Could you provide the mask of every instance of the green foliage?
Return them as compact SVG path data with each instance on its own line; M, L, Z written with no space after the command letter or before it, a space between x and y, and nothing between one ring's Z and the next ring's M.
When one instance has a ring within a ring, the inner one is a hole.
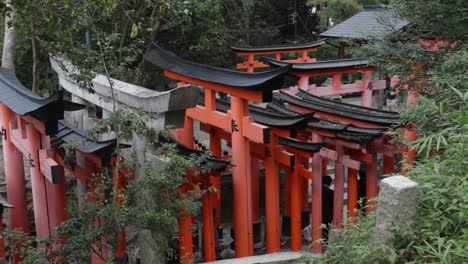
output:
M309 5L315 6L319 7L321 24L324 29L326 29L330 26L335 25L343 21L357 13L362 10L362 6L358 1L354 0L309 0Z
M396 13L408 20L411 24L411 31L417 34L432 37L440 37L454 39L459 39L466 38L468 29L466 26L468 18L465 16L468 9L468 5L466 1L462 0L445 1L435 0L428 1L426 0L395 0L391 2Z
M342 233L335 233L329 235L336 236L336 240L326 246L326 255L323 257L314 257L312 256L306 257L306 262L311 264L314 263L347 263L354 264L377 263L382 264L391 263L395 263L397 255L392 248L382 243L374 242L376 216L375 211L369 215L365 216L361 214L358 218L356 224L349 225L345 226Z
M190 215L195 216L199 214L199 210L201 206L200 199L205 191L199 186L193 186L189 188L187 192L180 192L184 185L190 184L185 176L187 172L197 178L202 170L203 165L208 154L185 157L178 155L174 145L170 144L163 144L158 150L159 155L166 161L158 166L151 166L146 169L146 176L140 177L130 185L129 202L132 206L132 219L131 223L141 227L152 231L153 238L161 252L173 253L168 240L177 232L177 223L178 217L184 217Z

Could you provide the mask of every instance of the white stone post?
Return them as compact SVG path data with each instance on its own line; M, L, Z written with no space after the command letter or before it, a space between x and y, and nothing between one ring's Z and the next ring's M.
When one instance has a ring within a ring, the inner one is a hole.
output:
M407 222L413 218L416 210L416 200L418 188L418 184L415 182L403 176L392 176L382 180L380 184L380 192L378 198L376 226L376 241L384 241L391 242L393 237L392 228L396 226L404 226Z

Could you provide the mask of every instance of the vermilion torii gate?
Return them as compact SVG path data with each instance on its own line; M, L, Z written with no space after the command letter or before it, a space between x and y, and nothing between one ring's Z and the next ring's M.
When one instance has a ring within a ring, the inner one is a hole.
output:
M377 79L371 80L372 73L377 67L370 66L367 60L361 59L345 59L325 61L310 63L292 63L274 60L267 58L262 59L272 67L283 67L290 64L292 66L290 74L299 78L298 81L298 87L311 93L317 96L325 96L346 94L355 93L360 93L362 97L361 100L361 106L372 107L373 103L373 90L386 89L386 81ZM316 76L332 76L332 86L319 87L309 84L309 78ZM362 80L358 80L354 83L350 84L342 84L342 78L344 73L362 73Z
M66 104L62 99L62 92L47 98L41 98L22 86L16 78L14 71L0 68L0 84L1 88L0 99L0 105L3 140L3 149L5 164L5 171L8 199L15 207L9 210L10 229L21 229L24 233L29 233L28 214L27 209L25 187L25 179L23 165L23 155L27 160L31 168L31 180L36 230L36 236L41 239L50 236L53 229L65 219L65 186L63 170L54 159L54 155L51 148L49 136L56 133L58 119L63 118L63 113L66 108L78 108L72 104ZM19 261L18 255L12 258L15 263Z
M37 238L44 238L53 234L55 228L66 218L65 211L65 194L64 169L68 170L85 186L88 200L93 201L92 193L95 188L93 184L93 177L105 170L112 171L114 161L113 152L116 143L113 138L103 141L90 141L83 132L76 128L77 124L72 125L63 120L64 111L78 111L83 109L84 105L62 101L62 91L48 98L42 98L36 95L22 85L17 79L13 71L0 68L0 101L3 142L8 199L16 207L9 210L10 229L22 229L25 233L29 233L25 194L25 183L23 165L23 155L31 165L31 175L36 233ZM132 86L126 88L125 83L117 81L117 93L130 103L140 102L159 103L158 105L145 105L144 109L148 111L164 113L158 120L160 125L177 124L179 116L184 114L184 109L194 105L198 91L193 86L159 93L140 87ZM120 189L124 187L124 178L134 175L121 168L117 175L113 175L115 188ZM60 147L64 143L71 145L74 149L76 159L71 165L63 156L63 152ZM91 263L104 263L102 256L107 256L107 250L105 246L99 248L95 247L96 252L102 250L100 258L97 254L91 254ZM115 255L121 257L125 250L125 233L121 231ZM106 92L106 83L97 77L92 81L98 86L100 92ZM62 72L58 71L61 79L69 89L75 88L72 79L65 79ZM187 98L187 102L172 102L182 94ZM13 256L13 263L20 261L19 256ZM119 200L115 199L114 203L119 204ZM100 100L98 95L95 99Z
M169 78L204 87L205 91L205 107L200 106L187 110L186 114L185 133L177 140L188 147L193 147L193 118L201 122L213 125L226 131L232 131L232 143L235 147L232 150L233 178L234 208L234 225L236 256L240 257L253 255L253 251L252 196L250 165L250 141L268 144L270 141L268 128L254 123L252 118L248 116L248 101L261 102L270 101L272 97L272 91L281 87L284 75L288 72L289 66L266 72L254 74L243 73L207 66L185 61L162 49L154 43L152 50L145 56L147 60L164 69L164 74ZM216 111L216 92L223 92L231 95L231 108L229 113L223 113ZM220 149L214 149L213 154L220 154Z
M292 138L306 128L308 123L316 121L311 115L297 114L287 116L275 113L262 108L250 105L249 114L257 122L270 127L270 144L251 143L252 165L257 165L262 159L265 167L266 215L266 252L271 253L280 251L279 205L277 201L280 194L279 185L271 185L279 182L270 180L278 178L279 166L286 170L286 181L291 183L290 187L295 192L287 192L285 199L285 208L291 221L282 225L289 224L291 229L291 249L296 251L301 249L301 212L304 208L308 215L308 188L307 180L312 178L313 173L320 175L320 170L310 171L308 164L304 164L302 159L309 158L320 150L322 156L321 145ZM254 224L259 218L259 167L252 166L252 201ZM201 126L201 130L214 135L227 141L229 146L231 134L219 128L209 127L205 124ZM229 102L217 99L217 111L227 112L230 108ZM315 205L322 202L314 200Z
M337 134L337 138L354 141L359 139L348 132L355 132L359 131L365 135L371 135L376 132L378 136L382 131L378 132L379 129L386 129L390 126L399 124L399 115L395 112L380 110L342 103L329 100L314 96L303 91L290 91L293 95L286 92L281 92L280 97L285 102L287 102L289 107L300 112L309 112L313 111L317 117L328 119L332 121L348 123L363 128L347 128L348 133L344 134ZM383 138L372 143L370 148L366 148L366 153L371 155L370 160L366 159L369 168L367 168L367 199L369 200L377 196L377 171L376 152L384 154L384 170L387 174L393 171L393 156L395 149L391 146L385 146ZM372 133L371 128L377 129Z
M357 176L356 172L360 169L360 164L359 160L364 160L369 166L368 174L374 173L373 167L369 167L371 161L362 151L367 150L367 146L379 138L386 129L384 128L367 128L359 127L344 123L330 121L319 117L319 122L310 122L307 129L298 136L305 139L317 141L321 141L323 145L319 155L313 157L313 169L320 165L327 166L327 161L335 161L334 169L335 175L334 207L329 209L333 209L333 219L332 228L341 228L343 219L343 195L344 167L348 168L348 217L354 217L355 213L354 209L357 208ZM313 206L316 201L315 195L321 196L321 177L311 179L313 185L320 181L319 187L315 186L312 191L313 198L312 203L311 225L312 229L312 241L316 241L320 239L322 234L320 227L322 223L321 212L321 207ZM268 104L268 108L283 114L289 115L298 113L276 102ZM320 243L313 243L312 250L317 253L322 251ZM377 175L374 176L366 177L366 179L376 179Z
M48 98L41 98L20 84L13 71L0 68L0 106L2 127L6 182L8 199L16 207L9 209L10 230L19 229L28 234L30 232L25 192L25 185L23 157L28 161L31 168L31 179L35 225L35 235L39 238L46 238L54 235L55 230L66 218L65 210L66 206L64 168L68 170L81 181L89 185L94 174L101 172L102 168L110 165L110 161L115 143L114 139L103 142L97 142L88 140L81 131L61 119L65 111L73 111L83 109L83 105L62 101L62 91ZM65 161L60 147L64 142L74 147L77 155L83 157L81 164L70 164ZM103 263L102 259L92 254L90 263ZM17 263L21 260L19 256L13 254L13 263ZM59 245L53 245L53 250ZM91 192L92 186L89 186Z
M187 111L186 125L182 132L178 133L179 141L184 142L185 146L193 147L193 125L191 119L196 119L204 123L200 129L210 133L210 147L214 153L220 153L220 138L226 139L233 146L233 164L236 168L236 153L240 148L244 157L255 152L239 146L234 140L238 132L247 136L253 136L247 131L242 131L235 120L229 123L229 118L236 109L234 106L236 101L235 93L240 93L239 87L232 87L232 83L241 83L245 84L248 78L258 77L258 75L248 75L184 61L156 46L147 55L147 59L156 65L164 69L167 76L177 80L203 86L205 91L204 107L200 105ZM312 133L312 144L326 143L336 150L325 150L313 156L313 171L303 174L313 179L314 202L316 206L312 208L313 224L315 228L313 238L315 240L321 237L321 179L322 175L321 168L321 156L336 161L340 166L345 165L355 171L359 170L359 163L344 153L344 148L364 149L359 144L347 142L360 137L366 137L370 140L380 135L384 129L372 129L372 127L382 128L382 126L359 121L359 116L354 120L351 116L350 120L356 121L357 125L365 124L371 128L350 127L347 133L340 133L342 140L336 140L337 135L333 136L333 140L328 139L324 136L330 137L330 132ZM253 246L241 248L242 241L252 241L251 229L254 210L252 206L256 202L252 193L252 186L243 188L247 193L248 200L241 200L248 205L241 212L238 201L239 189L236 190L236 172L234 169L234 225L236 249L236 256L252 255ZM250 147L253 144L271 146L273 141L288 152L295 154L295 165L300 164L302 158L311 158L311 149L306 149L308 142L291 139L282 139L270 133L269 141L256 139L257 143L249 143ZM293 237L292 246L293 250L300 250L300 211L302 198L298 190L302 189L299 183L294 184L295 195L291 196L291 206ZM268 221L268 205L267 207L267 252L274 252L279 250L274 241L268 242L269 238L275 238L275 231L268 231L269 228L275 229L278 234L279 220L276 224ZM368 194L369 200L376 195L377 176L373 166L369 170L369 187ZM231 103L220 107L216 102L215 91L220 91L231 94ZM336 214L335 226L341 226L343 203L343 193L342 188L337 191L336 200L341 200L341 207L334 210L342 212ZM243 214L244 222L249 226L243 227L248 233L239 238L238 234L239 230L238 226L239 220L237 214ZM252 106L249 113L258 122L269 125L272 132L274 125L261 120L265 117L254 112ZM292 180L297 179L296 174L308 169L300 166L295 166L294 174L290 176ZM244 128L249 129L245 124L249 120L247 124L259 128L263 126L254 124L252 119L244 117ZM313 247L314 252L321 252L321 243L315 243ZM369 164L376 165L375 159L362 158L358 155L353 155L361 159L368 160ZM266 185L269 185L268 180L277 181L266 172ZM251 174L249 179L244 178L243 184L253 183ZM269 188L266 195L273 195L275 188ZM247 165L243 170L247 173L252 173ZM268 170L267 157L259 155L266 160L265 169ZM244 94L245 100L250 99L252 95ZM237 75L237 82L233 82L232 75ZM361 111L370 111L369 108L361 107ZM334 111L339 111L339 107L331 107ZM343 177L342 173L338 180L342 183ZM392 112L392 120L397 119ZM271 201L275 201L275 197L270 197ZM275 122L282 119L275 117ZM248 106L246 100L243 108ZM268 130L263 127L263 133ZM244 116L248 113L243 110ZM259 101L257 97L253 101ZM284 131L276 134L281 135ZM280 209L277 205L275 210ZM227 113L216 111L221 110ZM345 111L350 111L345 107ZM240 254L239 249L243 250Z
M244 69L248 72L253 72L257 68L268 68L269 65L255 59L255 57L266 55L274 55L276 60L281 61L284 54L300 53L300 57L293 59L289 59L283 60L289 62L314 62L317 60L309 56L309 52L316 52L318 46L325 44L325 39L321 39L307 44L299 45L287 45L255 47L246 47L230 46L237 56L247 57L247 60L242 63L237 64L236 67L238 69Z

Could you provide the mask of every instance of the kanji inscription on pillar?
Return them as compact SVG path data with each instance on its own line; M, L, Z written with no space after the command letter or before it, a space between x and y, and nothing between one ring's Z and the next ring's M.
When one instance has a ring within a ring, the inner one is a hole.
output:
M232 133L233 132L239 132L239 129L237 124L234 119L232 119L231 124Z

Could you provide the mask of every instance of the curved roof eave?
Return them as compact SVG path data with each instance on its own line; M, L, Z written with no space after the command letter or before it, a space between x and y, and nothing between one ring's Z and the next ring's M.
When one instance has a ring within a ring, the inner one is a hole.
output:
M162 48L154 42L151 50L145 54L145 59L151 63L165 70L191 78L207 82L233 87L260 91L267 90L275 90L281 88L284 75L289 72L291 66L280 67L276 69L263 72L253 73L249 73L231 70L197 63L185 60Z
M51 107L55 109L55 103L62 100L62 93L56 93L47 98L43 98L37 95L22 85L17 78L14 71L6 68L0 67L0 102L10 108L12 111L21 116L33 114L45 108Z
M263 56L262 60L271 66L276 67L283 67L291 64L291 71L309 71L329 69L344 68L354 67L354 68L370 66L369 65L368 61L364 59L348 59L334 60L322 61L306 63L295 63L280 61L264 57Z
M102 152L105 152L114 148L116 143L115 139L108 140L104 141L99 141L93 140L87 137L83 131L75 127L71 124L63 120L58 120L58 132L51 137L51 141L52 145L58 145L63 143L69 144L83 153L94 154ZM121 143L121 147L127 147L129 146Z
M292 50L305 49L317 47L321 45L325 44L326 38L323 38L316 41L309 43L297 45L288 45L266 46L258 46L248 47L230 46L231 49L236 52L252 52L273 51L285 51Z

